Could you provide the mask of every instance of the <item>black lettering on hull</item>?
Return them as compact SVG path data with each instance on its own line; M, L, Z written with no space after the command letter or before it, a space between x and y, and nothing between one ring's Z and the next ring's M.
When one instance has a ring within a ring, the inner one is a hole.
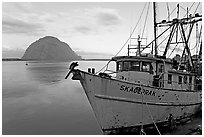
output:
M156 92L154 91L148 90L143 88L143 89L140 87L130 87L123 85L121 85L120 88L121 92L122 91L138 94L141 94L149 96L156 96Z

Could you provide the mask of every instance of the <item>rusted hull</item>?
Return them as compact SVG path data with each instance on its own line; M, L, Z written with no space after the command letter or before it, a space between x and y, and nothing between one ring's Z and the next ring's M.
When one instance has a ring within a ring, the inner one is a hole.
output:
M195 113L196 109L200 106L202 101L201 96L201 91L179 91L167 89L161 89L143 85L136 84L128 82L107 78L102 77L78 70L74 70L73 75L73 79L80 80L81 83L85 92L94 112L99 124L103 131L108 131L118 129L123 129L131 127L137 127L141 125L149 125L155 123L161 123L167 121L171 113L175 119L178 119L189 116Z

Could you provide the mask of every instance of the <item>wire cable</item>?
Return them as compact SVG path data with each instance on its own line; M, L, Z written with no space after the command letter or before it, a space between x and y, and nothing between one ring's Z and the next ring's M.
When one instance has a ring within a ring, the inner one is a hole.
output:
M144 10L146 6L146 3L145 6L144 6L141 14L137 23L134 28L129 37L124 44L120 50L116 53L114 57L118 55L122 50L125 46L132 36L137 27L138 23L139 25L139 21L140 21L143 14Z
M145 4L139 18L137 23L134 28L129 37L126 41L121 48L114 56L114 57L118 55L126 45L132 36L138 25L140 20L141 20L141 18L143 14L144 10L146 6L146 2ZM96 74L103 70L109 63L111 60L111 58L106 65L102 67L99 71L96 72Z
M172 54L178 45L178 43L171 52L169 56L168 55L168 59ZM200 4L198 4L195 11L194 10L194 15L197 10ZM193 3L189 9L189 12L195 3L194 1ZM185 28L185 32L187 30L188 26ZM183 16L185 17L187 14L187 13ZM180 37L180 39L179 42L181 39ZM199 3L200 3L200 2L199 1Z
M146 15L145 21L142 34L141 37L142 39L143 37L143 36L145 29L147 21L148 13L149 13L150 1L148 4L148 7Z
M200 4L200 2L199 2L194 12L194 14L195 14Z

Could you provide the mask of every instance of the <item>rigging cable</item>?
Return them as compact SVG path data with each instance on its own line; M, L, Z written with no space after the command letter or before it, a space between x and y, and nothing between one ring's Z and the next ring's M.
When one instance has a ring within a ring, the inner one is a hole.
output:
M200 42L202 45L202 37L201 39L202 33L202 27L201 25L200 32L198 40L198 46ZM198 55L198 49L197 47L196 55ZM200 44L200 46L201 46L201 45Z
M194 12L194 14L195 14L200 4L200 2L199 2ZM191 49L189 50L192 50L196 48L198 46L196 42L196 45ZM200 31L200 35L201 37L201 33ZM199 39L200 41L200 36ZM202 27L201 26L201 28L202 28Z
M143 13L146 6L146 3L145 6L144 6L141 14L138 21L133 30L129 37L122 47L116 54L114 57L118 55L120 53L127 43L132 36L139 23L139 22L141 19Z
M143 14L144 10L146 6L146 2L145 4L139 18L137 23L134 28L129 37L126 41L121 48L114 56L114 57L118 55L126 45L132 36L139 23L139 21L140 21ZM103 70L110 62L112 60L110 59L106 65L102 67L99 71L96 72L96 74Z
M167 5L168 17L167 16L168 21L170 21L170 17L176 9L175 7L174 9L170 14L168 2L165 4ZM169 35L165 37L163 41L162 41L156 46L158 47L167 39L170 34ZM159 47L158 49L161 53L163 51L159 50Z
M189 9L188 13L189 11L190 12L191 9L195 3L194 1L193 3ZM187 12L184 16L184 17L188 14Z
M167 20L173 13L177 8L178 7L174 8L174 10L170 13L166 19Z
M144 102L143 95L142 93L142 109L141 113L142 119L142 123L140 133L140 135L146 135L145 131L144 133L143 122L143 106ZM140 86L143 92L143 87L140 83Z
M174 8L172 12L171 11L170 15L167 15L169 16L165 19L167 20L173 13L177 8L178 7ZM169 29L172 27L170 27L167 29L159 35L156 39L160 37L162 35ZM145 48L149 47L151 43L152 44L155 40L154 40L148 44ZM195 2L191 5L191 6L189 10L191 9ZM163 40L159 45L162 43L163 43L164 40ZM166 39L169 35L165 38ZM185 17L187 14L184 16ZM144 49L141 51L142 52Z
M168 57L169 58L172 54L178 45L178 42L175 47L173 49ZM185 28L185 32L187 30L188 26ZM178 40L180 41L182 38L182 37ZM185 47L184 46L184 48L185 48Z
M202 32L202 25L201 28L199 35L198 42L200 42L200 40ZM195 43L197 44L191 49L189 50L192 50L196 48L196 46L197 48L199 44Z
M194 14L195 14L200 4L200 2L199 2L194 12Z
M177 44L172 51L168 57L169 58L172 54L178 45L179 44ZM194 1L193 3L189 9L189 13L191 9L195 3ZM200 4L198 4L196 10L194 11L194 15L196 11L197 11L198 7ZM188 26L185 28L185 32L187 30ZM187 14L187 13L183 16L185 17ZM180 39L179 42L181 39L180 37ZM200 2L199 1L199 3L200 3Z
M180 5L179 5L181 9L183 9L184 11L188 11Z
M160 37L162 35L168 30L172 27L171 26L164 31L158 36L157 35L156 39ZM141 52L146 48L150 46L155 40L154 38L147 46L146 45L142 51L141 49Z
M143 36L146 25L148 14L149 13L150 1L148 4L148 7L145 20L143 31L141 37L142 39L143 37Z
M168 21L170 21L170 11L169 7L168 2L166 3L168 16Z
M163 40L159 43L157 47L158 47L167 39L170 35L171 34L167 35L164 39L165 40ZM160 50L159 49L159 48L158 49L161 53L162 51ZM165 51L163 51L163 52L164 52Z
M172 27L170 27L167 29L159 35L156 39L160 37L162 35L169 29ZM177 8L178 7L174 8L174 9L171 13L167 18L168 19L173 13ZM149 47L151 43L152 44L155 40L154 40L148 44L145 48ZM189 9L189 12L195 3L194 1L193 3ZM174 50L173 50L169 56L170 57ZM163 40L159 45L162 43L163 43L164 40ZM184 16L185 17L187 14L184 15ZM166 39L169 35L165 38ZM176 47L178 45L177 43ZM144 49L141 51L142 52ZM186 29L187 29L187 28L186 27ZM175 48L174 47L174 49L175 49Z

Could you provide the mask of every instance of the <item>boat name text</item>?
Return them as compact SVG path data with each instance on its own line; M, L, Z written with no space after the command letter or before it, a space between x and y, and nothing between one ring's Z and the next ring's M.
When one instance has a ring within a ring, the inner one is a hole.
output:
M123 91L129 92L132 93L140 94L152 96L156 96L156 92L154 91L148 90L143 88L143 89L140 87L130 87L123 85L121 85L120 90Z

